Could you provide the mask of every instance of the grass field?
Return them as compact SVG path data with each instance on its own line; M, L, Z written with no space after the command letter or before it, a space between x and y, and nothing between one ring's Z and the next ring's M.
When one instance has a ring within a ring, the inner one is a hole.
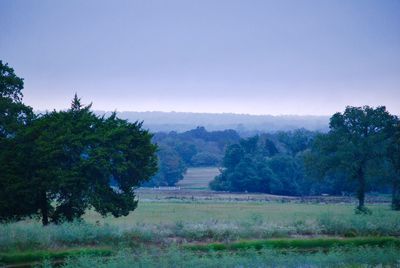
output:
M213 180L215 176L219 175L220 173L219 169L215 167L200 167L198 168L189 168L186 173L184 177L184 178L176 185L184 189L201 190L208 190L208 186L209 182Z
M181 182L181 191L138 190L140 202L138 208L126 217L115 218L109 217L103 218L93 211L87 211L82 222L67 223L42 227L39 221L33 219L15 223L0 225L0 263L11 265L22 264L26 267L30 265L42 265L50 268L56 262L57 266L74 267L272 267L362 267L366 265L385 265L389 267L400 267L400 213L390 210L386 197L370 197L368 206L372 211L372 215L355 215L354 210L354 199L338 197L320 197L298 198L251 194L219 193L211 192L205 188L216 169L199 169L189 171L187 177Z
M351 204L302 204L294 203L230 202L217 202L209 201L197 202L161 201L159 202L141 202L137 210L126 217L114 218L103 218L96 213L88 212L85 218L88 222L94 223L96 222L124 226L146 224L173 224L178 222L185 223L222 222L250 223L257 224L261 223L281 225L289 225L295 222L315 222L322 219L329 218L349 222L357 220L365 221L370 223L373 222L383 221L387 222L398 221L400 226L400 213L393 211L385 204L374 204L369 206L374 214L359 216L354 214L354 206Z
M283 262L282 253L294 263L299 253L291 245L312 243L312 239L329 239L323 248L317 246L306 252L309 263L325 265L326 260L333 260L333 256L340 256L356 264L362 260L384 263L388 260L400 260L400 251L397 242L391 245L390 241L400 236L400 213L391 211L386 204L371 204L372 215L354 215L353 204L314 204L259 202L228 202L198 201L188 202L163 200L158 202L140 202L138 209L126 217L116 218L109 217L103 218L91 211L86 214L84 222L66 223L56 226L42 227L38 221L32 220L0 226L0 263L11 259L14 263L19 260L51 258L72 252L75 262L71 259L65 264L69 267L90 267L83 265L104 260L112 267L130 267L120 257L129 254L129 260L145 254L149 267L157 267L157 258L161 255L171 259L162 261L168 263L178 259L184 267L191 264L189 257L195 254L199 266L202 254L188 252L187 245L201 246L213 249L215 241L226 244L227 251L223 252L221 257L228 263L246 263L254 258L251 252L255 249L262 249L265 256L258 258L254 265L273 258L278 253L276 258ZM275 252L273 248L260 248L250 246L240 253L230 252L231 247L237 243L244 245L262 245L270 243L270 239L284 239L282 243L287 246L289 252L283 253ZM337 249L337 240L358 238L367 239L365 244L344 243L344 249ZM208 267L219 267L221 259L207 255ZM361 249L379 252L381 259L363 255ZM112 257L99 257L97 253L104 254L104 248L112 248ZM91 257L79 257L92 251ZM335 265L341 266L342 262L334 262ZM389 242L381 243L383 239L389 239ZM76 251L76 247L80 249L82 254Z

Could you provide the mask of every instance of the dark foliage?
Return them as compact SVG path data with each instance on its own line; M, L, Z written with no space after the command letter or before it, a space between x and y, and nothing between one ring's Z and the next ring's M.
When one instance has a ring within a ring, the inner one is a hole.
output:
M210 182L210 186L213 190L260 192L283 195L298 195L310 193L310 188L305 178L303 164L301 156L294 155L298 153L290 147L279 141L279 139L283 134L288 137L298 135L291 132L286 133L268 134L257 136L242 140L237 144L232 145L227 148L223 162L223 167L221 175L217 176L214 181ZM311 135L310 140L315 133L298 130L303 135ZM282 148L279 151L278 147Z
M397 119L397 124L392 133L391 132L391 137L388 144L388 159L390 167L391 173L390 179L392 186L392 208L395 210L400 210L400 121Z
M340 172L345 174L348 179L356 182L357 189L356 191L359 202L357 210L363 213L368 211L365 207L365 193L369 190L384 183L382 179L385 170L375 170L379 167L384 167L383 162L387 159L388 153L388 142L391 138L395 126L397 121L396 117L389 114L384 107L379 107L375 109L368 106L362 107L347 107L343 113L337 113L332 116L330 122L330 130L328 134L319 135L316 139L311 152L308 156L307 162L309 170L322 177ZM377 178L371 183L372 178L369 174L374 174L381 173L381 178Z
M213 190L244 192L262 192L283 195L305 195L326 194L339 195L356 193L363 205L363 199L366 191L383 192L387 193L391 188L393 195L392 207L396 210L399 200L399 170L400 127L398 119L388 114L382 106L376 109L368 107L359 108L348 107L343 115L337 114L332 117L331 130L328 134L312 132L303 129L287 132L270 133L241 140L238 144L234 144L227 147L223 161L222 173L209 184ZM360 172L361 168L363 176L359 178ZM363 206L359 206L359 210L363 211Z
M159 163L159 171L150 181L143 184L143 186L172 186L182 179L187 167L210 166L219 166L222 160L225 148L230 144L239 143L240 137L234 130L216 131L209 132L203 127L198 127L195 129L181 133L174 132L166 133L156 133L153 140L159 147L158 155Z
M13 72L6 66L1 65L0 68L6 68L6 72L1 71L1 104L6 104L5 110L1 105L0 138L0 165L2 169L0 175L0 221L17 220L25 217L40 216L45 226L50 221L58 223L64 220L70 221L80 218L88 207L92 207L102 215L111 214L116 217L126 215L137 207L137 202L133 190L144 181L148 180L157 170L156 146L151 142L152 135L147 131L142 129L142 123L132 123L119 119L113 114L107 118L94 115L90 110L90 106L83 106L76 94L68 111L56 111L36 116L30 115L31 109L20 102L22 97L20 79L12 80ZM22 109L14 113L10 113L16 106ZM110 182L114 182L115 188Z

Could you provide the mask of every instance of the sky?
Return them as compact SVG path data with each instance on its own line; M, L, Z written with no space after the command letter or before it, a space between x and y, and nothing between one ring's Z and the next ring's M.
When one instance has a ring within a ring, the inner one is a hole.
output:
M344 110L345 106L385 105L391 113L400 114L400 0L291 0L158 0L126 1L54 0L42 1L0 0L0 59L14 68L17 75L25 79L24 102L37 110L66 109L76 91L85 103L93 102L94 110L141 111L173 111L221 113L327 115Z

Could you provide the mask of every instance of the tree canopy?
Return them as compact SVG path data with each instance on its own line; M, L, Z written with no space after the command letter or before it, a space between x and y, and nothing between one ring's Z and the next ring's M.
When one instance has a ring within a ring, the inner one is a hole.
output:
M275 135L266 135L256 136L241 140L238 144L230 145L227 149L223 161L223 166L222 173L218 176L210 183L210 187L215 190L232 191L239 192L243 191L252 192L261 192L273 194L288 195L301 195L306 193L310 193L311 189L303 187L304 183L304 175L301 158L297 156L293 156L293 151L287 146L279 142L279 137L282 133ZM304 135L312 135L309 133L303 132ZM290 136L293 133L286 133ZM281 147L280 151L277 147Z
M369 189L368 175L372 172L374 167L378 166L378 162L382 161L387 156L387 141L390 137L390 133L396 123L396 117L389 114L384 106L375 108L366 106L362 107L347 107L343 113L337 113L332 116L330 120L330 129L329 133L320 135L316 138L312 152L309 156L308 163L308 167L322 177L330 173L343 172L346 174L348 179L353 180L357 183L357 197L359 201L357 208L358 212L369 212L365 207L365 192Z
M90 109L92 105L82 105L76 94L68 111L55 111L35 116L20 123L20 118L9 113L7 109L1 110L2 118L8 119L0 122L0 128L5 133L0 141L0 165L2 169L0 176L0 221L15 220L36 215L41 217L44 226L50 222L58 223L64 220L70 221L81 218L87 208L91 207L102 215L111 214L116 217L126 215L138 206L134 193L135 188L152 177L157 171L156 145L151 143L152 135L146 130L142 129L142 124L138 122L132 123L117 118L115 113L108 117L97 117ZM23 79L12 80L8 77L14 77L9 70L0 74L7 74L6 79L0 78L5 93L0 96L12 105L21 105L22 92L18 82Z

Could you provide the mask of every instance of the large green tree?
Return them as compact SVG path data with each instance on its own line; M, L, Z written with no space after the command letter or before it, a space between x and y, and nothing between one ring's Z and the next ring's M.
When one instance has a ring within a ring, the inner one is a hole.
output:
M345 172L348 178L357 182L357 193L358 202L357 211L362 212L368 212L365 206L365 194L368 188L368 178L369 168L374 166L385 157L385 145L388 138L388 129L392 128L396 117L389 114L384 106L375 108L366 106L362 107L347 107L343 113L337 113L332 116L330 120L330 132L317 137L313 147L313 151L308 160L308 168L316 170L322 176L336 172Z
M0 62L0 212L0 221L16 220L38 215L45 226L50 222L58 223L64 220L70 221L80 218L87 208L92 207L102 215L111 214L116 217L126 215L138 206L133 190L157 172L156 146L151 141L152 135L137 122L133 123L118 119L114 113L109 117L99 117L90 111L90 105L86 106L82 105L80 99L75 95L70 109L66 111L55 111L36 116L33 115L32 110L21 103L22 97L23 80L17 77L12 69Z
M32 183L35 190L36 202L41 214L42 221L45 226L50 220L54 222L59 222L64 219L71 221L75 218L79 218L84 212L88 205L87 190L91 182L91 178L85 174L85 166L87 165L88 157L87 151L95 145L94 142L96 135L97 117L89 111L89 106L83 107L80 102L76 95L69 111L64 111L47 113L38 117L30 127L26 128L24 132L20 135L21 141L19 147L22 152L26 148L30 148L26 156L27 170L29 173L24 176Z
M111 214L116 217L126 215L135 209L137 205L133 189L150 178L157 171L156 153L156 146L151 143L151 135L146 131L142 129L140 123L131 123L117 118L115 114L107 118L99 118L90 111L90 106L82 106L76 95L69 111L53 112L39 117L31 127L27 128L22 136L21 149L25 146L29 148L27 158L27 179L35 189L36 204L39 209L43 224L47 224L51 221L57 223L65 220L70 221L80 218L88 207L92 207L98 212L103 215Z

